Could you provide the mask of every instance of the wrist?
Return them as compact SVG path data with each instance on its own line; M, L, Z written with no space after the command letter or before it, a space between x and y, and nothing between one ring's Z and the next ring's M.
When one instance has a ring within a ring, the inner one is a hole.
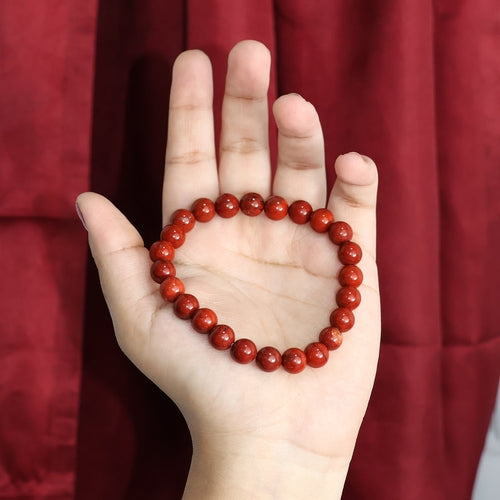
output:
M287 441L275 442L260 438L229 439L229 437L216 441L194 440L192 461L184 496L184 500L203 498L207 500L238 498L242 500L249 499L317 499L340 499L348 469L350 457L341 457L320 455Z

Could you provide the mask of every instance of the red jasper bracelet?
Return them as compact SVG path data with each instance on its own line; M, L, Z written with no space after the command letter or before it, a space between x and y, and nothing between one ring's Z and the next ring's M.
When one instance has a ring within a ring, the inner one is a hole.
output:
M150 247L151 276L160 286L160 293L167 302L173 303L173 310L178 318L190 321L194 330L207 336L211 345L217 350L228 350L237 362L245 364L255 361L263 371L272 372L282 366L288 373L300 373L307 365L316 368L326 365L330 352L341 346L344 333L351 329L355 321L353 311L360 303L361 297L358 288L364 277L358 265L363 255L360 246L352 241L353 231L348 223L334 220L332 212L325 208L314 210L308 202L301 200L296 201L289 206L282 197L272 196L265 201L258 193L247 193L239 201L233 194L224 193L214 202L207 198L200 198L193 203L191 210L179 209L172 214L171 222L162 229L159 240ZM319 333L318 341L310 343L303 350L295 347L290 348L281 353L275 347L267 346L258 350L254 342L247 338L235 339L235 333L229 325L219 324L216 313L209 308L201 307L196 297L186 292L184 284L177 276L173 261L176 249L185 242L186 234L194 228L196 222L209 222L217 215L223 218L231 218L240 211L247 216L254 217L264 212L269 219L277 221L289 216L296 224L309 224L314 231L327 234L333 244L338 245L338 258L343 265L337 277L341 286L336 295L337 308L330 313L330 324Z

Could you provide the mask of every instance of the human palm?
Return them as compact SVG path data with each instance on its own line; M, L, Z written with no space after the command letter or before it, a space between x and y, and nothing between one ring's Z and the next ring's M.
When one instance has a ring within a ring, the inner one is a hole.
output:
M275 193L290 201L303 198L317 208L327 205L339 220L348 220L364 253L360 266L364 274L361 305L355 310L356 323L339 349L330 353L330 361L320 369L307 368L295 376L282 369L266 374L254 365L237 365L226 352L209 347L206 335L196 333L188 322L178 319L149 276L149 256L138 233L106 199L91 193L79 196L78 204L88 226L90 243L121 347L131 360L178 404L189 426L195 447L209 441L224 450L260 443L266 450L278 443L282 450L300 450L311 456L336 458L348 464L372 386L377 361L380 325L375 250L375 219L376 171L372 161L354 153L339 157L336 162L337 182L327 198L321 129L315 109L296 94L280 97L273 108L278 130L278 157L276 173L272 180L268 148L267 101L269 53L257 42L242 42L230 54L223 109L219 162L215 161L210 67L205 55L193 50L181 55L174 66L165 170L163 217L166 224L176 208L188 208L197 197L214 198L227 191L238 196L253 190L265 197ZM282 351L289 347L303 347L317 339L319 331L329 324L329 314L334 307L340 266L335 247L325 234L318 234L307 225L297 225L287 218L274 222L262 215L252 218L240 213L231 219L216 217L208 223L197 223L175 255L175 265L188 293L194 294L203 306L215 310L220 323L228 324L235 330L237 338L251 338L259 348L270 344Z

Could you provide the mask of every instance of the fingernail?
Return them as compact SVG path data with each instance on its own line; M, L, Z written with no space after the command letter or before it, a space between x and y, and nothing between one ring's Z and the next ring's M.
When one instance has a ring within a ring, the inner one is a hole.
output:
M83 226L86 230L88 230L82 213L79 207L78 202L75 202L75 206L76 212Z
M341 156L352 155L354 155L360 158L366 163L370 164L371 162L369 158L369 157L366 156L354 151L350 151L352 152L347 153Z

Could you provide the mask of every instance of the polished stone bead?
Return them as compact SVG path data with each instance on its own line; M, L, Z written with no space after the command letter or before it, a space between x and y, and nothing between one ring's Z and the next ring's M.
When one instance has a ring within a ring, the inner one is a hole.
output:
M328 360L329 356L329 352L327 346L320 342L313 342L307 346L304 350L307 360L308 365L314 368L318 368L324 366Z
M241 198L240 203L240 209L245 215L253 217L259 215L263 211L264 207L264 200L261 195L251 192L252 193L247 193Z
M266 200L264 207L264 210L267 217L272 220L280 220L286 217L288 209L288 205L285 199L279 196L273 196Z
M215 214L215 205L210 199L206 198L200 198L193 203L191 210L196 220L200 222L208 222L214 218Z
M319 337L319 341L323 344L330 350L336 350L341 346L343 338L342 332L338 328L334 327L325 327L320 333Z
M249 363L255 359L257 353L257 349L253 341L243 338L234 342L231 347L231 354L234 359L241 364L245 364Z
M326 232L334 221L334 217L331 211L325 208L321 208L316 210L311 213L309 221L311 226L313 230L317 232L322 233Z
M158 260L153 262L150 268L150 272L152 279L158 283L162 283L166 277L171 276L175 276L176 272L175 268L171 261L167 261Z
M181 226L184 232L189 232L195 225L196 220L192 212L186 209L178 209L172 214L171 221L172 224Z
M338 279L341 286L352 286L359 287L363 281L363 274L360 268L354 265L346 265L340 270Z
M217 323L218 319L216 313L212 310L208 308L198 308L194 314L191 320L193 328L200 333L208 333Z
M362 252L361 248L356 242L349 241L342 244L339 249L338 253L339 259L343 264L347 265L351 264L352 265L359 263L362 257Z
M307 201L301 200L297 200L290 205L288 209L288 214L292 221L297 224L304 224L308 222L311 214L313 210L311 205Z
M301 349L295 348L288 348L282 355L282 366L287 372L295 374L303 371L307 364L307 359L305 353Z
M175 299L174 306L174 313L181 319L190 319L195 313L199 307L199 303L197 299L194 295L185 293L180 295Z
M239 202L237 198L233 195L228 193L224 193L217 198L215 202L215 209L217 213L220 217L226 218L230 218L234 216L238 213L239 209Z
M210 331L208 337L210 342L213 347L219 350L225 350L229 349L234 342L235 336L234 332L232 328L226 325L221 324L213 327Z
M257 354L256 361L257 365L264 371L269 372L275 371L277 369L281 366L281 354L276 348L269 346L260 349Z
M173 248L179 248L185 241L185 233L180 225L168 224L162 230L160 237L161 240L167 241L172 244Z
M328 231L329 239L334 243L338 245L351 240L353 236L353 231L351 227L347 222L341 221L336 221L329 227Z
M344 286L337 291L336 297L336 301L338 306L347 308L352 310L359 306L361 299L361 295L357 287L351 286Z
M150 259L153 261L159 260L170 261L174 258L175 254L175 250L173 246L170 242L166 241L157 241L152 244L149 251Z
M331 326L336 327L343 333L349 330L353 327L355 321L353 313L350 309L344 308L338 308L333 310L330 316L330 322Z
M182 295L185 291L185 287L183 282L178 278L174 276L169 276L161 283L160 288L160 293L165 300L169 302L174 302L181 293Z

